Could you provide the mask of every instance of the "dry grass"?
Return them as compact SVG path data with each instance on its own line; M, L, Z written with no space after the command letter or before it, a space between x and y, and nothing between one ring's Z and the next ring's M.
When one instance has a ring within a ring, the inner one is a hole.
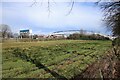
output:
M54 41L45 41L31 42L12 42L0 43L1 45L2 43L2 48L9 48L20 47L24 47L22 48L26 47L37 46L44 46L42 47L46 46L45 47L49 46L62 44L75 43L81 43L90 42L94 42L90 40L85 41L87 40L56 40Z

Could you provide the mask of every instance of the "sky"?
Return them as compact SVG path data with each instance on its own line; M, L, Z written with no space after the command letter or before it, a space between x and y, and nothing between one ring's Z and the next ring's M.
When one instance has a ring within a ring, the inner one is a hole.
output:
M5 24L9 25L14 33L18 33L20 29L32 29L33 34L49 34L57 31L72 30L79 30L81 29L90 31L99 32L104 34L108 34L108 33L103 23L105 23L102 21L103 17L103 13L99 6L96 5L95 2L75 2L72 10L70 14L68 16L67 14L70 10L72 4L70 3L72 2L50 2L50 13L48 10L48 6L46 2L40 3L42 2L39 2L35 3L32 7L30 6L34 3L32 2L3 2L1 7L0 8L2 7L2 10L0 10L0 16L2 19L2 21L0 21L0 24ZM2 13L2 16L1 14Z

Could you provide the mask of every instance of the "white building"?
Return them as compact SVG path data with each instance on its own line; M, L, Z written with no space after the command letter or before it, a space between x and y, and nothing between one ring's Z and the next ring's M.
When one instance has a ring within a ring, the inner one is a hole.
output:
M20 38L30 38L32 35L32 30L28 29L24 29L26 30L20 30Z

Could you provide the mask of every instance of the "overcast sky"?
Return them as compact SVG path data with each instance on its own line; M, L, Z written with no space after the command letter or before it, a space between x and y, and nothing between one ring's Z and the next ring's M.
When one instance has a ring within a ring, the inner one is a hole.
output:
M67 13L69 12L71 4L70 2L62 2L50 3L50 14L49 14L47 6L47 3L38 3L34 4L31 8L30 5L33 3L31 2L5 2L3 3L2 4L2 12L0 12L0 14L3 13L1 17L2 17L2 23L10 26L13 32L19 32L20 29L32 29L32 32L35 34L48 34L56 31L67 30L78 30L82 29L92 31L104 33L107 33L102 21L103 15L103 14L100 9L96 4L95 6L95 2L75 2L74 6L71 13L68 16Z

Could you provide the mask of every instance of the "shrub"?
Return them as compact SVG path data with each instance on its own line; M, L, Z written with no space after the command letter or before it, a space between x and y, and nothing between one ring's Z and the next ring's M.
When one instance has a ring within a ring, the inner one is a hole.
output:
M120 37L116 38L112 41L112 45L115 46L115 45L120 46L120 38L118 38Z
M98 34L92 34L90 35L82 34L74 33L76 34L72 34L67 37L67 39L71 39L76 40L80 39L81 40L109 40L109 38L107 37L102 36Z

